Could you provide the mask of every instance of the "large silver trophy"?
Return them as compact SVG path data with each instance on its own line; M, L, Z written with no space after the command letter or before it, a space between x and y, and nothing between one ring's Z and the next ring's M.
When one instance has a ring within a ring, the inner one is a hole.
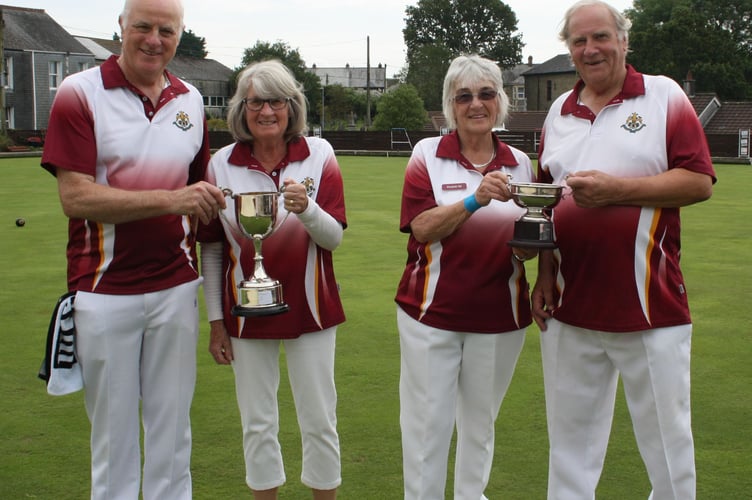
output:
M286 219L289 211L278 225L277 222L280 192L250 192L234 194L229 188L222 188L223 195L234 199L234 213L235 221L243 236L253 241L255 252L255 263L253 276L241 282L238 286L239 293L238 302L232 309L232 314L239 316L263 316L279 314L289 310L289 306L284 302L282 287L280 282L268 276L263 266L263 258L261 250L263 240L272 234Z
M556 248L553 223L549 216L544 210L550 210L560 202L562 195L563 186L541 183L510 183L510 189L514 203L523 208L527 209L526 213L515 222L514 237L508 244L514 247L531 248Z

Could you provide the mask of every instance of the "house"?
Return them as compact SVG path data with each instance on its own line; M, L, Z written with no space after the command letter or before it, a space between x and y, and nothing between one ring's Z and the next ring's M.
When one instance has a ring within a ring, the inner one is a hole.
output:
M548 111L555 99L565 92L572 89L578 79L574 64L568 54L561 54L542 63L523 73L526 98L527 98L527 111Z
M0 89L0 123L4 123L6 130L23 131L42 131L47 128L51 106L58 87L65 77L99 64L111 55L120 53L120 41L73 37L42 9L24 8L4 5L0 5L0 63L2 67L2 85ZM226 116L227 103L232 94L232 83L233 71L214 60L176 57L168 67L173 74L195 85L203 95L207 116L222 117Z
M58 86L67 75L92 67L95 63L94 55L42 10L0 5L2 52L2 90L0 111L7 129L41 130L47 127L50 109Z
M527 103L524 73L540 65L533 64L533 58L530 56L527 63L515 65L514 67L503 70L502 75L504 89L509 99L509 108L510 112L522 112L527 111Z
M203 96L206 115L211 118L225 118L227 114L227 104L234 90L231 84L234 74L231 69L212 59L193 58L184 56L175 56L167 68L171 73L195 86ZM84 45L95 55L96 64L100 64L112 55L119 55L121 50L121 41L83 37L75 38Z
M386 66L380 64L376 67L352 67L348 64L343 67L318 67L314 64L308 71L318 76L322 86L331 85L341 85L342 87L363 90L374 90L382 92L385 91L387 85L386 70Z
M714 93L692 93L688 96L702 124L713 157L748 159L748 162L752 156L751 152L752 130L752 101L720 101ZM687 90L685 81L685 91Z

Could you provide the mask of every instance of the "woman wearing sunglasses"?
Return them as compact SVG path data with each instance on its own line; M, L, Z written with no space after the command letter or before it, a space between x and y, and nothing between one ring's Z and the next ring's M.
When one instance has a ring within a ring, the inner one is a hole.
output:
M456 426L457 436L454 482L454 499L481 500L489 478L494 451L494 425L523 345L525 328L532 322L523 260L535 256L535 251L509 247L515 220L525 213L510 200L509 180L531 182L535 178L530 160L524 153L501 142L492 130L506 119L508 103L499 67L493 62L475 55L458 57L451 63L443 84L443 111L452 132L446 136L424 139L416 145L407 166L403 188L400 229L408 235L407 262L396 296L401 353L400 399L405 499L444 499L450 441Z
M230 102L228 125L236 142L216 152L209 163L208 180L236 193L275 192L285 187L278 217L290 214L263 243L263 265L268 274L281 283L290 312L265 316L236 316L231 312L238 301L237 283L254 274L254 246L250 239L243 237L230 216L200 230L206 309L211 328L209 350L218 364L231 364L235 375L236 394L241 417L247 482L255 500L275 499L286 477L278 438L279 418L277 391L280 380L280 347L284 345L288 376L294 399L303 445L301 481L313 490L314 500L334 499L341 480L339 439L336 427L336 394L334 378L335 337L337 326L345 320L333 268L333 251L339 246L346 223L342 176L331 145L320 138L306 137L306 99L290 70L277 60L254 63L239 74L237 90ZM234 210L234 200L228 200L226 214Z

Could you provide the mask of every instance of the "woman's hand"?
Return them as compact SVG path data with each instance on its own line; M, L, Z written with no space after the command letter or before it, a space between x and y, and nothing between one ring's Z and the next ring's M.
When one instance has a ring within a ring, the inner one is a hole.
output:
M285 202L285 208L290 212L297 214L304 212L308 206L308 196L306 188L303 184L297 182L291 178L284 179L284 189L283 194Z
M499 171L494 171L485 175L475 193L476 199L481 206L485 206L489 204L492 199L494 199L505 202L511 199L512 195L509 186L510 178L505 174Z
M209 351L217 363L227 365L231 363L234 359L231 341L226 329L222 320L218 320L210 322L210 336Z
M556 289L556 265L553 256L553 252L549 250L540 251L539 260L538 276L531 295L531 303L533 319L542 332L546 330L546 321L552 317L558 300L558 295Z

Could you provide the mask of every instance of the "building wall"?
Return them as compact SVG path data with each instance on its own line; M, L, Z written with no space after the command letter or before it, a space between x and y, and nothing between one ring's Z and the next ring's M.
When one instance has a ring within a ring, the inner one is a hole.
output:
M56 88L50 88L50 63L54 61L60 63L61 72L59 76L57 86L61 83L63 79L71 74L79 71L81 63L91 67L95 64L93 55L67 55L63 53L55 53L23 51L5 50L5 57L13 58L13 90L6 89L5 96L6 107L12 107L14 114L14 129L33 129L42 130L47 128L50 110L56 93Z
M527 111L548 111L556 98L567 91L572 89L578 79L576 73L557 73L555 74L525 75L525 84L527 103ZM548 93L549 81L551 87L550 100Z
M204 99L205 113L210 118L225 118L227 114L227 106L231 97L229 81L203 80L199 81L189 80L200 92Z

